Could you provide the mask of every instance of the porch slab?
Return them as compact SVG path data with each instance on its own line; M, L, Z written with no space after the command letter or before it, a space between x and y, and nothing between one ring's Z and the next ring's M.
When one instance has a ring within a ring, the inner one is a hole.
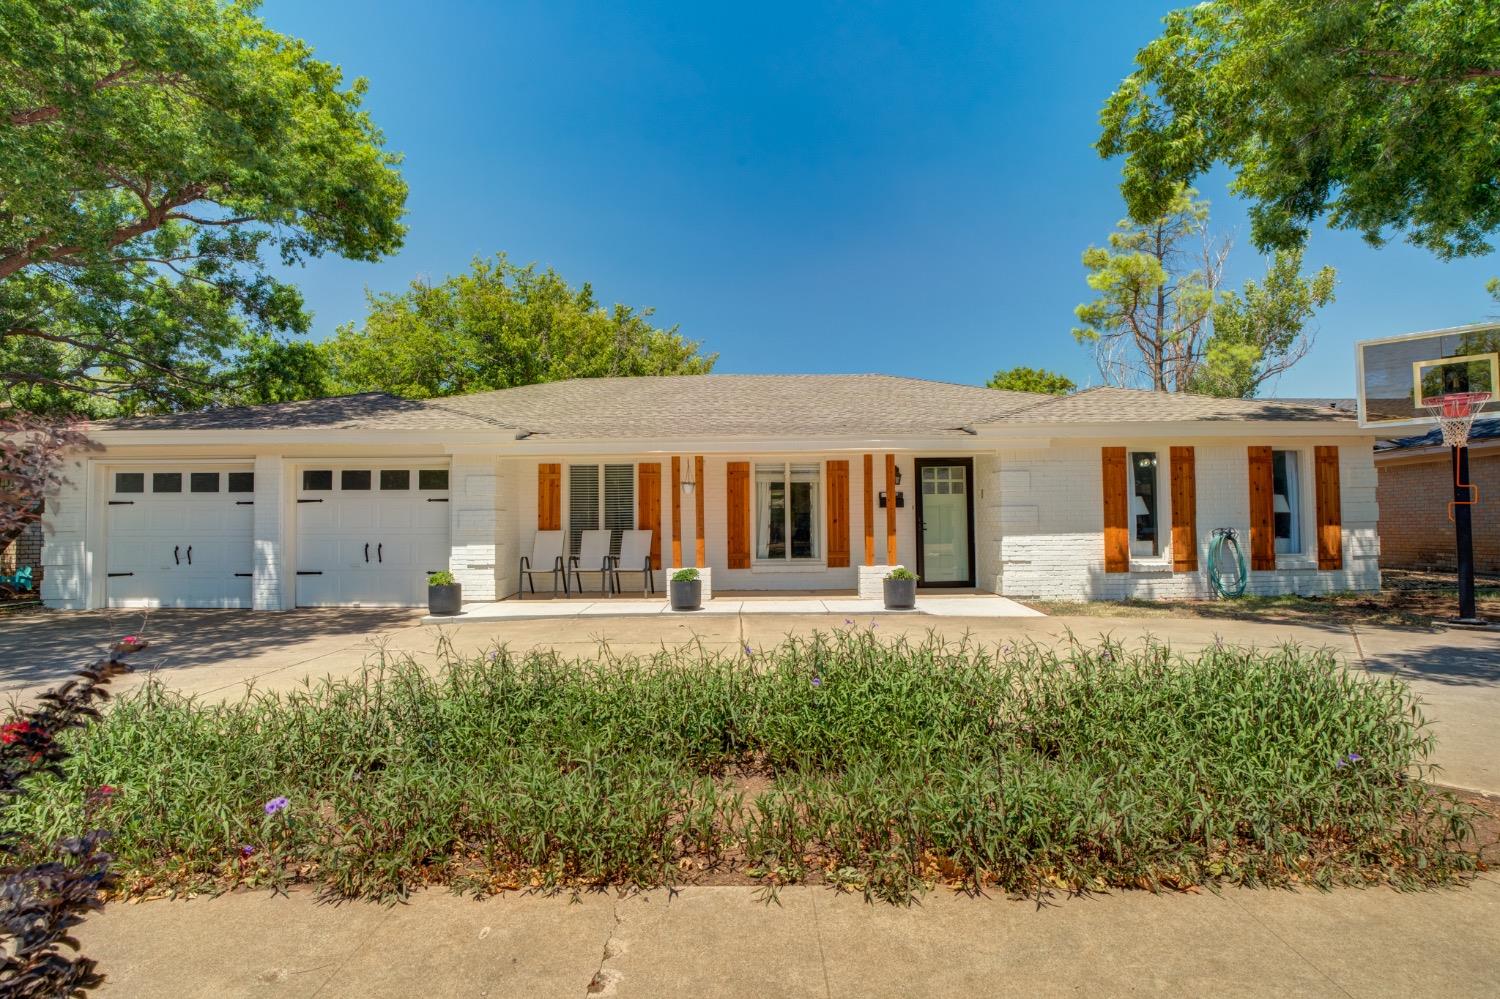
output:
M661 615L686 617L752 614L844 614L852 617L874 615L928 615L936 617L1039 618L1045 614L999 595L976 594L957 596L918 596L915 611L886 610L881 600L852 598L786 597L717 598L705 602L700 611L672 612L665 600L619 598L595 600L509 600L466 604L459 615L426 616L421 619L422 624L453 624L485 620Z

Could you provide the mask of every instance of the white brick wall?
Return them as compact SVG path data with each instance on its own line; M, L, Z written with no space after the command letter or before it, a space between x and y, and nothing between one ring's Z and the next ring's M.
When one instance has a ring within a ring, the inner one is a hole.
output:
M1003 452L1000 457L1000 532L1001 592L1007 595L1067 599L1096 599L1212 597L1206 573L1211 532L1216 527L1234 527L1249 559L1248 441L1195 447L1199 572L1180 573L1138 566L1128 573L1104 572L1102 475L1100 445ZM1276 572L1251 572L1248 593L1264 595L1288 593L1306 594L1379 589L1374 466L1368 443L1339 442L1344 561L1342 570L1324 572L1316 568L1311 442L1254 441L1272 446L1303 449L1303 556L1280 555ZM1164 494L1169 490L1168 445L1141 445L1160 454L1159 487Z
M286 609L286 572L283 530L285 524L283 486L287 479L284 462L280 455L257 455L254 466L255 480L252 539L253 553L252 607L256 610L277 611Z
M56 496L47 498L41 563L45 571L40 587L40 597L46 606L61 609L83 609L88 606L90 585L89 554L86 549L86 531L89 515L89 491L86 478L94 471L81 457L66 461L63 471L65 481Z
M453 455L450 467L450 550L449 569L463 588L464 601L495 600L498 569L498 556L502 546L497 543L499 532L499 498L503 491L496 459L491 455Z

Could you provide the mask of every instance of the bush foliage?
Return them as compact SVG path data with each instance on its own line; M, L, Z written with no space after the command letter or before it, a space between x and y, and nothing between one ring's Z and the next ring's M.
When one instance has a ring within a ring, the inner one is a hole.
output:
M406 658L384 658L360 676L208 705L151 684L119 700L102 723L80 732L64 773L17 803L10 820L28 841L43 844L80 825L89 788L115 787L113 848L128 890L149 894L247 884L319 883L334 895L391 898L425 882L480 892L511 886L657 885L711 877L826 881L899 901L937 883L1031 894L1112 886L1428 884L1463 878L1475 861L1461 846L1469 826L1467 807L1418 781L1433 740L1403 684L1345 670L1329 653L1292 647L1260 651L1218 646L1187 657L1160 646L980 647L937 640L880 642L872 625L731 656L690 648L647 657L567 661L550 652L451 657L434 672Z

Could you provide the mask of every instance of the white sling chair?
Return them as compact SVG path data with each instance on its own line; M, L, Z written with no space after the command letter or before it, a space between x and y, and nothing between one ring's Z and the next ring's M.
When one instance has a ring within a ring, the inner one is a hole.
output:
M522 585L518 590L518 600L524 596L525 585L530 584L533 595L535 591L533 576L537 574L550 574L553 578L553 594L558 588L559 577L565 594L569 593L567 572L563 561L563 544L564 532L560 530L535 532L531 555L520 557L519 574Z
M586 530L581 533L579 554L569 558L570 571L577 584L577 590L581 595L584 591L581 572L599 572L601 579L601 592L613 596L613 588L611 582L611 560L610 551L612 530Z
M619 576L621 572L642 572L643 597L655 593L650 551L652 530L627 530L622 532L620 554L613 560L612 573L615 592L623 591Z

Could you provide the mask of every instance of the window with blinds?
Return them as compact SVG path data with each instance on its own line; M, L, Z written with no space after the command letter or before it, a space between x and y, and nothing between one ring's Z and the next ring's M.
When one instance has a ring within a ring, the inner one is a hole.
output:
M635 468L634 464L608 464L603 466L603 490L601 495L600 465L569 465L568 533L570 554L576 555L579 551L583 531L604 528L612 532L611 553L618 555L622 531L634 528L636 519L634 490Z

